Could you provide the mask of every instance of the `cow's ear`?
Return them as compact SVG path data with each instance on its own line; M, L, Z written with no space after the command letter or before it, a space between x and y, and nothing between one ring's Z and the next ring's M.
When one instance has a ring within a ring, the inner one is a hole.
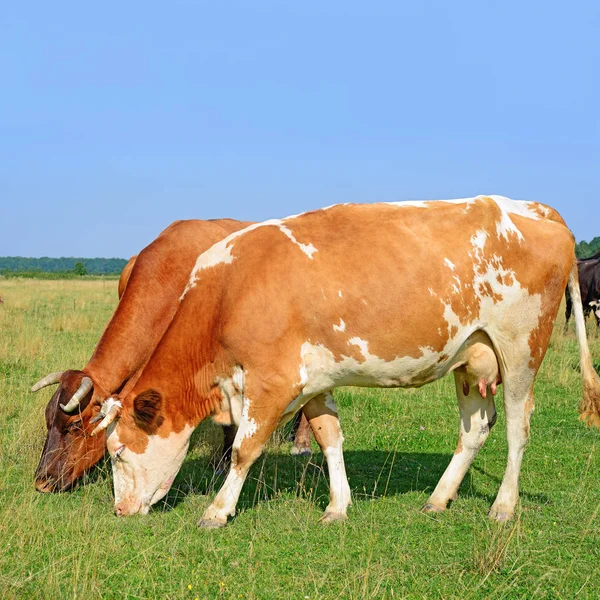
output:
M134 421L138 427L150 435L154 434L164 420L161 414L162 397L159 391L149 389L137 395L134 400L134 408L133 415Z

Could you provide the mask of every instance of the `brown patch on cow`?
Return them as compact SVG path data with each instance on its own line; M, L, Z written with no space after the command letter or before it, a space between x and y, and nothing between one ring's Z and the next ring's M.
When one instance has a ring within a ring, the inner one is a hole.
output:
M461 453L463 449L462 438L462 436L459 436L459 438L456 449L454 454L456 455Z
M512 273L508 273L502 274L503 273L498 273L496 278L499 284L509 287L514 285L515 281L514 277L513 277Z
M137 426L149 435L154 435L164 421L164 417L161 415L162 397L160 393L153 389L149 389L136 396L133 402L133 420Z
M525 414L529 419L529 417L532 413L534 410L535 406L534 397L532 393L530 393L525 404Z
M529 437L530 431L530 418L535 408L534 404L534 400L533 393L530 393L526 401L524 409L525 416L525 420L524 431L527 438Z
M491 284L487 281L486 281L478 285L478 293L482 296L490 297L493 301L495 305L503 299L503 296L493 291Z

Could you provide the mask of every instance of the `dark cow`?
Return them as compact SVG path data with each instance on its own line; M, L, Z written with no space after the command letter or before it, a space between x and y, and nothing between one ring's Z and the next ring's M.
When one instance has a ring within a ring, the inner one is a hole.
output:
M590 312L594 312L597 324L600 328L600 251L591 257L577 260L580 291L584 315L586 319ZM565 294L566 303L565 316L565 328L566 328L572 313L572 298L567 287Z

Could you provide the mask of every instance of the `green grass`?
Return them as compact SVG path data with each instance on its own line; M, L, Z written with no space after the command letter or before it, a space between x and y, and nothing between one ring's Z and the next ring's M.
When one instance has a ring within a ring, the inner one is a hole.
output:
M345 436L345 454L354 503L348 522L321 526L317 521L328 500L327 482L322 457L315 445L311 460L289 457L289 443L280 435L254 467L240 497L238 516L222 531L197 530L195 524L223 479L214 477L211 462L220 440L220 432L207 422L194 435L193 446L169 497L146 517L118 519L112 513L112 479L106 464L74 492L46 496L33 491L33 474L45 438L44 407L52 391L30 394L31 382L50 371L84 366L116 303L116 282L5 280L0 285L0 385L0 598L420 598L600 598L600 434L583 426L577 419L580 390L577 347L573 332L563 336L560 319L536 386L536 409L532 421L532 435L522 468L520 501L515 522L503 525L488 521L486 513L498 489L507 457L501 398L497 424L464 481L457 500L445 514L426 515L419 512L455 450L458 416L451 378L416 390L341 389L336 392ZM600 341L593 327L589 329L592 354L600 358Z

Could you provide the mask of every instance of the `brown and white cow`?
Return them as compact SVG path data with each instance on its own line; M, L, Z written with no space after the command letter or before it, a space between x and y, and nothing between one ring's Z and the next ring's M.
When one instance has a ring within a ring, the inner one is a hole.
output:
M119 303L90 360L83 370L70 370L49 375L32 387L33 392L53 383L60 383L46 408L47 437L35 477L36 488L41 491L59 491L67 489L102 458L106 452L105 435L89 437L94 427L90 422L99 412L101 404L112 394L131 385L161 338L177 309L179 299L186 285L198 255L226 236L249 225L249 223L226 219L212 221L192 220L174 222L137 256L128 261L119 282Z
M193 429L205 418L227 406L239 420L230 473L198 524L204 527L221 527L233 513L247 473L274 429L302 406L328 463L331 497L322 521L345 518L351 499L345 471L337 409L328 390L341 386L418 387L453 372L460 415L459 439L455 454L423 509L441 512L454 497L465 474L496 420L494 391L503 382L508 444L508 467L489 516L500 521L512 518L518 498L518 479L533 409L533 382L545 354L567 280L573 297L583 380L582 418L600 424L600 382L592 367L578 289L573 236L558 213L542 204L482 196L466 200L335 206L294 217L257 224L229 236L199 256L174 319L131 391L107 399L98 431L110 426L107 443L113 466L116 514L144 513L167 492L184 459Z

